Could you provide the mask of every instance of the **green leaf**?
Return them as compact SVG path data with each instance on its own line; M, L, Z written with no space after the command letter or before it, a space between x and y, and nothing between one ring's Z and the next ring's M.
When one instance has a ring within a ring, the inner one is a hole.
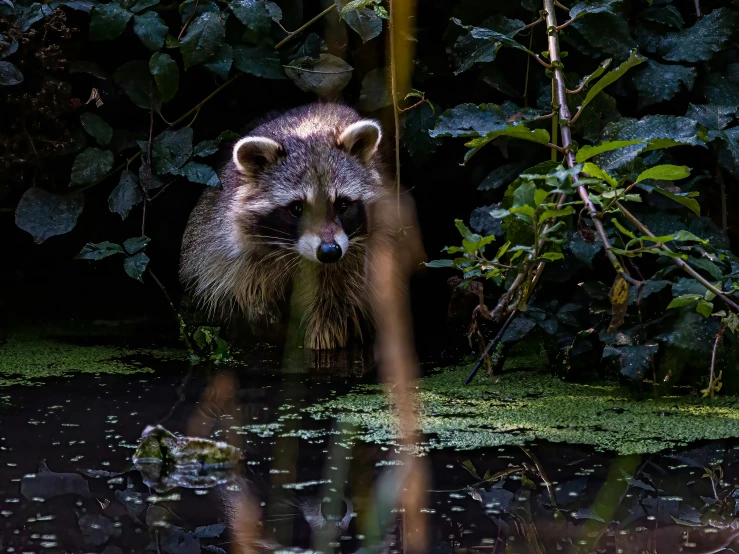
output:
M22 195L15 212L15 222L18 227L27 232L33 237L36 244L40 244L50 237L67 233L75 227L77 220L83 209L84 203L84 195L79 192L74 192L63 195L54 194L37 187L31 187Z
M28 6L20 5L20 3L15 3L15 13L17 17L15 25L21 32L25 33L31 28L33 24L43 19L44 15L42 11L42 5L35 1Z
M704 258L689 258L690 265L698 268L703 270L713 277L714 279L719 280L723 279L723 273L721 269L715 264L709 260Z
M179 80L179 69L176 62L166 53L157 52L152 55L149 61L149 69L154 79L163 102L167 102L173 98L178 90Z
M694 304L697 301L702 299L702 296L697 294L686 294L677 297L673 299L667 307L667 309L672 309L679 308Z
M578 89L586 87L593 81L602 75L606 69L611 65L612 59L609 58L602 61L594 72L583 77L574 89Z
M156 12L148 11L140 15L134 16L133 30L142 42L149 50L156 51L162 47L168 34L168 27L162 18Z
M477 63L485 63L494 61L499 50L503 46L499 40L491 40L474 36L471 29L476 28L466 28L465 32L458 37L453 45L447 49L455 69L455 75L470 69ZM511 38L524 29L525 25L522 21L507 18L496 14L484 20L482 26Z
M636 239L636 236L631 231L626 228L620 223L616 217L613 217L611 220L614 225L619 231L632 239Z
M680 230L673 233L674 240L679 241L692 241L699 242L703 244L708 244L708 241L699 237L688 231L684 230Z
M554 261L565 258L564 257L564 255L560 253L556 252L548 252L541 255L541 258L543 258L549 261Z
M500 131L534 120L541 115L541 111L528 108L521 108L510 102L506 102L499 106L491 103L478 105L472 104L463 104L442 113L437 120L437 125L429 134L433 137L466 137L485 136L493 132Z
M704 80L702 84L702 91L704 96L710 103L720 105L731 106L735 107L739 105L739 83L728 79L726 75L718 72L711 72Z
M696 121L705 127L710 130L721 130L727 127L735 118L737 111L737 106L725 106L710 104L699 105L689 104L688 110L685 116Z
M161 99L155 82L150 72L148 62L141 60L135 60L122 65L114 72L114 78L117 84L123 88L131 101L137 106L148 110L152 107L158 109L161 104Z
M729 40L736 26L737 15L735 11L725 8L718 8L701 18L692 26L681 31L669 34L663 37L659 43L658 49L664 60L680 62L696 62L709 60L713 54L722 50Z
M93 183L105 176L113 167L114 156L112 152L95 148L88 148L77 156L72 166L71 183L75 185L81 185Z
M547 209L540 215L538 223L541 224L545 221L551 218L561 218L571 214L576 210L571 206L566 206L561 209Z
M621 2L621 0L597 0L588 3L584 2L581 2L577 4L570 10L569 15L571 19L576 19L588 14L603 13L603 12L612 13L618 13L618 6Z
M183 166L190 157L192 153L193 130L189 126L175 131L167 130L163 132L155 138L152 143L152 163L154 172L158 174L176 174L178 169ZM145 152L147 147L146 143L139 142L143 152Z
M193 162L189 162L183 167L175 172L175 174L183 176L192 182L215 187L219 187L220 183L219 179L215 171L209 166L201 163Z
M122 5L134 13L139 13L149 8L159 4L160 0L125 0Z
M123 265L125 272L131 277L143 283L142 276L145 271L149 261L149 259L144 252L139 252L134 255L125 259Z
M124 241L123 246L125 250L129 255L133 255L140 251L148 245L151 239L145 236L139 236L137 237L130 238Z
M224 42L219 48L215 55L202 65L204 67L222 79L228 79L230 70L233 64L234 55L232 46ZM282 72L281 66L277 68L280 73Z
M705 300L701 299L698 303L696 307L696 311L702 315L707 318L711 316L712 312L713 312L714 304Z
M270 79L285 79L285 74L279 56L273 48L262 46L233 45L233 65L238 70L259 77Z
M214 139L208 139L201 142L193 148L193 156L206 157L211 155L217 152L221 141L226 140L232 140L240 137L239 135L231 131L223 131L219 136Z
M251 41L255 42L269 34L272 22L272 18L265 2L261 0L230 0L228 4L231 10L239 21L246 27L247 31L246 38Z
M0 61L0 86L10 86L22 83L24 79L23 75L13 63L5 61Z
M577 20L571 27L598 51L589 51L590 55L597 58L601 51L620 60L629 57L630 52L637 49L638 45L631 36L629 24L623 16L624 15L603 11L589 15L587 18ZM587 47L583 44L579 49L586 53ZM565 39L569 40L569 33L565 32Z
M673 5L658 6L650 6L641 11L640 18L662 24L672 28L682 29L684 24L683 18L678 9Z
M598 156L597 163L603 170L612 171L625 167L635 159L640 153L658 148L664 148L681 145L705 145L699 136L697 123L693 120L683 117L660 115L650 115L638 120L631 118L623 118L606 126L602 135L603 141L628 140L642 139L646 144L636 144L613 151L604 153Z
M385 83L385 76L386 72L384 67L380 67L374 69L367 73L362 81L359 102L359 109L363 112L369 112L378 110L384 107L392 105L393 102L389 87Z
M322 53L318 58L310 58L306 57L297 59L284 66L285 73L301 90L323 96L333 96L345 88L349 83L354 69L342 59L331 54Z
M205 12L199 16L189 25L186 33L181 42L181 50L186 70L191 67L205 62L215 54L223 43L225 38L225 26L220 14L212 12Z
M634 71L633 82L639 92L638 108L641 108L669 100L675 96L683 86L688 90L692 90L697 74L697 69L680 65L668 65L662 64L648 59L646 64Z
M494 170L482 181L478 187L478 190L485 191L494 190L504 185L508 185L518 177L524 166L521 164L511 163L499 167Z
M618 67L608 72L589 89L579 109L584 108L605 88L623 76L631 68L645 61L645 58L641 57L636 51L632 51L628 59Z
M464 239L470 242L478 242L483 238L479 235L474 233L466 226L462 220L455 220L455 224L460 233Z
M79 254L76 255L74 259L99 260L116 254L123 253L123 248L117 244L109 242L103 242L99 243L87 243L82 249Z
M465 154L465 162L469 160L478 150L493 140L502 136L509 137L534 142L545 145L549 145L550 135L546 130L542 129L531 130L524 125L510 126L502 130L489 133L483 137L480 137L468 142L464 145L472 149Z
M518 208L527 205L534 208L537 207L534 199L536 191L536 185L530 181L525 181L516 188L513 193L513 207Z
M613 187L618 187L618 182L611 176L605 171L593 163L588 162L583 165L583 172L591 176L602 180L606 182Z
M683 179L690 176L690 169L686 166L681 166L666 164L650 168L640 173L635 181L637 183L649 179L673 181Z
M90 20L89 33L89 38L92 41L107 40L112 40L119 36L125 29L128 22L132 16L131 12L122 7L116 2L111 2L107 4L98 4L92 12Z
M499 32L492 29L463 25L460 20L452 17L451 21L469 32L472 38L479 39L483 39L491 41L526 52L531 55L536 54L512 38L516 34L522 30L525 25L520 21L520 28L517 27L514 31L507 32Z
M579 149L576 155L576 162L581 163L599 154L637 144L644 142L643 140L635 139L636 140L614 141L607 141L595 146L584 146Z
M126 170L121 173L119 183L111 193L108 200L108 205L111 212L119 214L124 221L127 218L132 208L143 200L143 192L140 186L137 176L132 171Z
M341 5L337 4L340 9L340 13L342 16L350 12L355 10L367 8L372 6L380 0L352 0L348 2L342 2Z
M454 267L454 260L443 259L445 260L435 260L425 263L425 266L431 268L439 268Z
M98 115L90 112L83 112L80 117L81 123L86 132L96 139L97 143L103 146L109 145L113 135L113 128Z
M690 197L678 195L664 189L655 186L653 190L688 208L689 209L698 216L700 216L700 206L696 200Z
M718 138L718 160L720 165L728 171L735 177L739 176L739 127L735 127L716 133L715 138Z
M342 19L362 38L364 43L380 35L383 27L382 20L372 9L361 8L344 13ZM338 0L337 5L343 3L342 0Z

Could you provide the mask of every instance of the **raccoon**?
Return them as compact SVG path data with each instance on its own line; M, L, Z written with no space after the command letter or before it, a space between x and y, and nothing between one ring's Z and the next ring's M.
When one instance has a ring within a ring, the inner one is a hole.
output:
M372 119L363 119L355 110L340 104L313 104L291 110L261 123L233 146L232 158L221 171L222 190L210 189L204 191L189 219L182 244L180 280L209 315L227 319L238 311L254 326L273 325L285 320L284 303L290 297L290 313L299 313L304 346L317 351L345 346L354 336L361 340L363 325L372 321L371 294L366 273L373 242L392 241L397 231L394 204L393 181L385 174L378 151L382 137L381 125Z

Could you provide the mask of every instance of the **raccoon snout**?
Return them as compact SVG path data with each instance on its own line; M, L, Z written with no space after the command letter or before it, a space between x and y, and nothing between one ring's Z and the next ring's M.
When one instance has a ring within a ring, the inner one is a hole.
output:
M322 242L317 249L316 256L319 262L324 263L336 263L342 256L342 248L335 242L330 243Z

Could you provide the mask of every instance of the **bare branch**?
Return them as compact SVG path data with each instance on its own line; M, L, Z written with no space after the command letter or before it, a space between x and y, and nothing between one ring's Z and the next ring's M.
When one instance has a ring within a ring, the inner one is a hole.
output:
M733 310L739 313L739 306L727 297L728 296L714 286L698 273L683 260L679 258L670 258L674 263L716 296L720 298ZM624 216L636 226L642 234L652 237L656 237L649 229L619 202L616 205ZM659 242L657 246L671 253L673 251L664 243Z
M544 21L544 17L540 15L540 17L531 23L524 26L523 29L524 30L532 28L540 23Z
M276 45L274 49L278 49L285 44L290 41L294 38L301 32L326 15L332 11L336 8L336 3L331 3L331 5L313 18L291 33Z
M573 18L558 26L554 29L558 32L572 24L577 18Z
M546 62L541 58L539 54L535 54L534 56L537 61L543 66L546 68L551 69L552 67L552 65Z

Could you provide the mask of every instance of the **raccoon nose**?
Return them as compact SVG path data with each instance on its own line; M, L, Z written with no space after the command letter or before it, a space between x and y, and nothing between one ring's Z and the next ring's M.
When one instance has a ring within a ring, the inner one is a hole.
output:
M318 248L316 254L317 259L322 263L333 263L338 261L342 256L341 248L336 242L328 243L322 242Z

